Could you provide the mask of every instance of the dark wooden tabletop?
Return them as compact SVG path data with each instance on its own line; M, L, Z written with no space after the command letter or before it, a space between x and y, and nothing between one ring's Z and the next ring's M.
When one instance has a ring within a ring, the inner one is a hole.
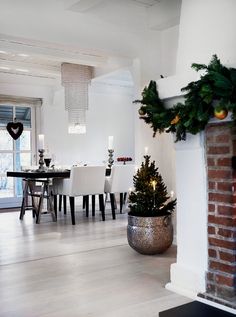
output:
M7 177L11 177L28 178L36 179L39 178L69 178L70 176L70 170L60 171L54 171L50 170L50 171L41 172L35 171L8 171L7 173ZM106 171L106 176L109 176L111 171L111 169L107 168Z
M31 171L8 171L7 173L7 177L11 177L28 178L33 178L31 179L40 178L69 178L70 176L70 171L68 170L64 170L66 171L47 171L43 172Z

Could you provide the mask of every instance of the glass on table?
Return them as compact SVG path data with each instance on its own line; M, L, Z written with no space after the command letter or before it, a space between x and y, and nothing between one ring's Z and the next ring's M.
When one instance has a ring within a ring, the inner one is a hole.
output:
M44 158L44 160L46 167L48 167L49 169L51 161L53 159L49 158Z

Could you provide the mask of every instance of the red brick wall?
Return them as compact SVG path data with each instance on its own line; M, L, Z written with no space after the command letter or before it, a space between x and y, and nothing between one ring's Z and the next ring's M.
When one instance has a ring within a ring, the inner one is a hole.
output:
M207 287L207 293L219 298L228 299L232 299L236 294L236 172L232 168L232 156L236 156L236 129L231 127L229 123L221 123L211 124L206 128L206 150L208 181L208 260Z

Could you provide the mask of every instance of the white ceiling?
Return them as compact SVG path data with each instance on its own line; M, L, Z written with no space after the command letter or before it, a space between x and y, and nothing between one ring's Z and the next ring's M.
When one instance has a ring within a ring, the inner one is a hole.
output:
M50 43L30 40L0 34L0 72L12 74L23 74L26 76L35 76L53 78L60 77L61 65L64 62L79 64L90 65L95 67L100 66L104 66L107 62L107 57L96 52L81 50L83 49L78 50L54 43Z
M0 34L0 77L9 74L53 79L60 80L60 65L64 62L83 64L110 69L114 70L129 65L136 54L137 46L136 39L150 30L160 30L178 24L181 0L39 0L0 0L0 29L5 34ZM127 84L127 75L126 70L123 75L119 72L112 72L110 80L115 81L114 75L119 83L124 77ZM90 46L88 41L89 35L92 40ZM106 46L106 50L101 49ZM109 40L111 49L109 49Z

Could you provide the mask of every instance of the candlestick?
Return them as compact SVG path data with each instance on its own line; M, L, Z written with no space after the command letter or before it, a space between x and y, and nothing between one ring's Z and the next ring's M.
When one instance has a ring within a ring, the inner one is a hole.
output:
M44 149L44 135L43 134L39 134L38 137L38 148L40 149Z
M109 152L108 157L108 167L111 168L114 162L113 157L114 150L112 149L108 149L108 154Z
M108 149L113 149L113 143L114 137L113 136L109 136L108 139Z
M38 150L39 154L39 169L37 170L41 171L45 171L44 164L44 149L40 149Z

